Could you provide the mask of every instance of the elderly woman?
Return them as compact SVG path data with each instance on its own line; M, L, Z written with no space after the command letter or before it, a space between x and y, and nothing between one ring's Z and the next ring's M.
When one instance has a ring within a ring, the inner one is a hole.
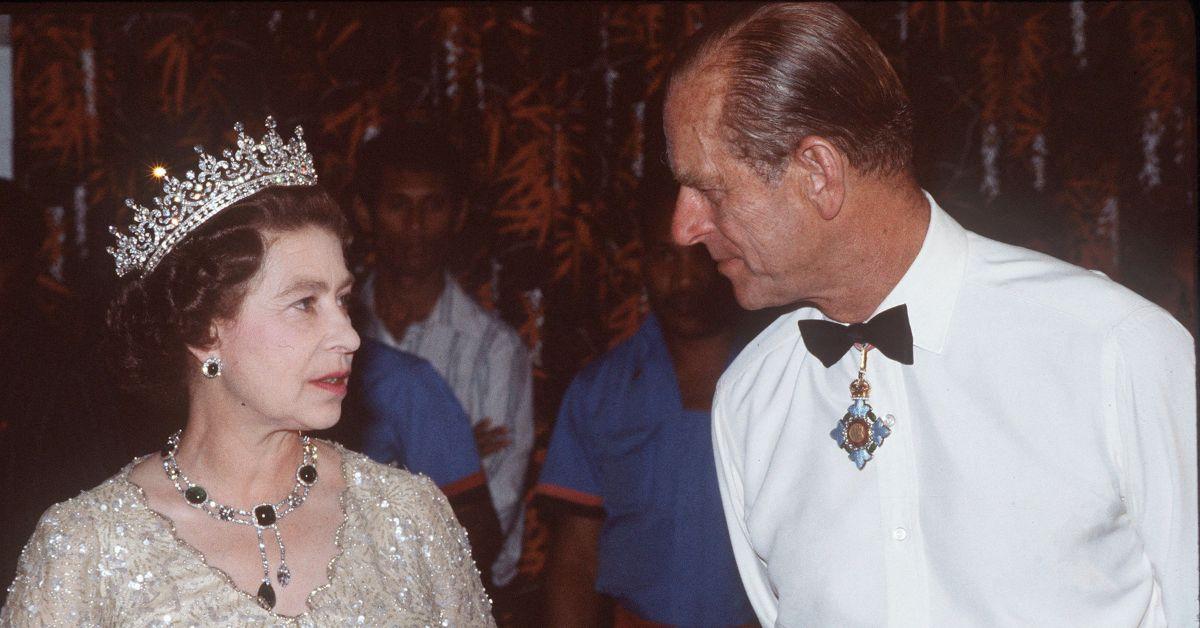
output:
M187 425L168 440L160 453L136 459L104 484L47 510L23 553L0 625L348 625L495 625L465 535L440 491L426 478L373 462L332 443L303 435L337 423L358 338L346 315L351 279L342 256L346 230L343 214L320 187L300 131L285 144L268 118L265 138L255 142L238 126L238 147L221 158L202 155L199 170L182 180L168 178L153 210L134 206L134 225L113 250L119 275L128 277L111 309L108 322L121 350L120 363L131 384L187 396Z

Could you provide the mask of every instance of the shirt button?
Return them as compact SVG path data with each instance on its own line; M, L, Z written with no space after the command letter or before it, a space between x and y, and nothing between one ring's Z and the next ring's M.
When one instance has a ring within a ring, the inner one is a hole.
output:
M897 541L904 541L908 536L907 530L903 527L895 527L892 532L892 538Z

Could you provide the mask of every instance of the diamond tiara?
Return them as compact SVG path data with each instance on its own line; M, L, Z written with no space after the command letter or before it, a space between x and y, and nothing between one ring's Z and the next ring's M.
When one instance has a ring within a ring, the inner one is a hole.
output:
M127 198L126 205L134 212L127 236L110 225L109 230L117 239L117 246L106 249L114 258L118 277L136 270L143 277L149 274L163 257L192 231L224 209L265 188L279 186L309 186L317 184L317 174L303 138L303 130L297 125L292 139L285 143L276 131L274 117L267 117L265 125L268 132L257 142L246 134L240 121L233 126L237 136L237 151L223 150L220 158L205 153L200 145L194 148L199 155L199 170L187 172L184 180L164 176L163 194L155 198L153 208L144 207Z

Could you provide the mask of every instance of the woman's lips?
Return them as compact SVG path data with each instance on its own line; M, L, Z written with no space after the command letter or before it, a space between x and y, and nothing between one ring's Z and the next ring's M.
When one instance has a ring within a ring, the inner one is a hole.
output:
M310 384L322 389L338 395L346 395L348 387L347 386L349 371L337 373L332 373L322 377L309 381Z

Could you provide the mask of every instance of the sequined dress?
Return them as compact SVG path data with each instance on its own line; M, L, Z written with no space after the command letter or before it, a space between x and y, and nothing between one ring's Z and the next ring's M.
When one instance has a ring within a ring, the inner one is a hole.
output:
M308 595L306 612L293 618L262 609L251 594L236 588L224 572L207 564L202 554L179 538L169 520L149 508L143 491L128 479L134 462L96 488L48 509L24 550L5 606L0 612L0 626L193 626L340 626L352 624L375 626L494 626L490 606L471 556L466 535L441 492L428 478L376 463L363 456L340 448L346 489L341 498L345 518L337 534L339 551L328 567L329 582Z

